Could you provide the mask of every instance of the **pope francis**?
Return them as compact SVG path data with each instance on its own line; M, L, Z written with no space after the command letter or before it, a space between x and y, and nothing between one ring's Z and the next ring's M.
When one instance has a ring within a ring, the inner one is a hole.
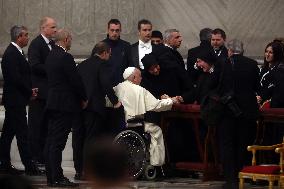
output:
M118 84L114 89L115 92L119 100L122 104L124 108L127 126L132 126L130 120L138 119L143 121L143 115L148 111L155 111L157 112L171 110L173 103L178 103L178 101L175 97L171 98L162 99L160 100L155 98L149 91L144 88L140 86L141 80L142 79L140 70L134 67L129 67L125 69L123 74L124 82ZM153 123L144 122L144 128L145 132L149 133L151 137L150 152L150 161L151 165L156 166L160 166L164 164L165 158L165 150L163 136L161 128L157 125Z

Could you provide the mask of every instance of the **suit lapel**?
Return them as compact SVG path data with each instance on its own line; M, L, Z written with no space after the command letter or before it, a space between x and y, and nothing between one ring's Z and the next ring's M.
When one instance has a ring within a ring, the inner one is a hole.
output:
M27 62L26 57L25 59L25 55L22 54L17 48L18 47L16 47L12 44L10 44L10 47L14 49L13 50L15 53L16 54L20 55L18 56L21 57L22 60L26 62Z
M132 60L135 67L139 67L139 54L138 50L139 52L138 47L138 42L134 44L132 48Z
M12 48L15 54L15 56L18 56L19 58L20 63L19 61L19 67L22 69L26 70L26 72L30 73L30 67L28 62L24 55L12 44L10 44L10 48Z
M48 45L45 41L41 34L40 33L39 38L40 38L42 43L44 47L46 52L52 51L51 50Z

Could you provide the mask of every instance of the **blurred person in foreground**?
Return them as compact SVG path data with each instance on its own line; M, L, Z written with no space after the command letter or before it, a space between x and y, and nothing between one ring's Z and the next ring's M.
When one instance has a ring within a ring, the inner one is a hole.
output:
M1 189L34 189L30 180L29 180L25 177L13 175L1 175L0 178L0 183Z
M92 143L90 143L86 146L85 161L84 163L86 168L85 172L87 180L91 182L91 186L95 188L110 188L122 186L124 185L128 178L127 154L123 147L113 143L113 139L109 138L98 139Z

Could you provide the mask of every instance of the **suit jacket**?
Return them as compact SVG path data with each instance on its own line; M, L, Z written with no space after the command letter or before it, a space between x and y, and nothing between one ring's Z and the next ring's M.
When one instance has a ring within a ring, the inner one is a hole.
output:
M21 108L25 107L28 103L32 93L31 82L30 73L31 75L29 64L25 58L14 45L10 44L4 52L1 64L2 71L4 80L3 93L2 103L3 103L5 107L21 107Z
M41 99L46 99L47 97L47 90L48 92L47 83L47 78L45 62L46 58L49 54L50 50L48 46L41 35L39 35L34 39L33 39L28 49L28 58L31 68L32 74L31 79L32 77L32 84L33 88L38 88L38 98Z
M259 89L260 85L259 78L259 69L256 61L241 55L236 54L231 57L233 61L232 68L233 68L234 82L234 90L236 101L242 111L244 117L252 119L256 119L258 115L258 106L256 98L256 94Z
M181 68L185 69L185 64L182 56L178 51L168 47L166 48L169 48L172 53L174 56L176 60L176 62Z
M107 71L109 66L107 61L101 59L97 56L92 56L84 61L78 65L78 69L81 76L87 92L87 94L89 101L88 106L86 109L87 111L91 111L99 113L101 116L105 116L106 112L106 111L105 104L106 106L105 96L107 95L110 100L113 104L117 104L118 100L112 87L113 87L111 83L110 77Z
M139 63L139 50L138 48L139 42L135 42L137 43L132 44L130 49L131 53L130 52L131 57L132 65L133 66L137 68L140 68Z
M172 68L178 66L184 70L185 72L185 65L183 59L181 55L178 51L166 46L162 44L158 45L153 45L152 52L157 58L157 60L160 64L161 67Z
M79 112L81 109L81 100L87 100L87 98L83 82L77 70L76 65L74 59L71 54L67 53L60 46L56 46L50 52L46 59L46 71L48 79L48 88L49 88L48 92L46 108L50 110L55 110L65 112Z

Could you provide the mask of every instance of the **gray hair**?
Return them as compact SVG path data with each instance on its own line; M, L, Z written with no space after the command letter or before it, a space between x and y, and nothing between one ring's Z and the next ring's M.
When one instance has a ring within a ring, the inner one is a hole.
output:
M22 31L27 31L27 28L24 26L20 26L17 25L13 26L10 30L11 40L12 42L16 42L18 37L24 32Z
M49 20L55 20L53 18L47 16L45 17L44 17L40 20L39 25L41 31L45 26Z
M64 29L59 29L56 34L54 39L55 43L61 41L65 40L68 36L71 36L71 32L69 30L62 28Z
M210 41L211 39L211 35L213 30L209 28L205 28L201 29L199 34L200 40L201 41Z
M244 50L243 48L243 44L240 40L234 39L232 40L230 40L227 44L227 48L231 50L231 52L232 50L234 54L243 54Z
M164 33L163 37L165 41L167 41L171 38L172 34L172 33L176 32L180 32L176 29L167 29Z

